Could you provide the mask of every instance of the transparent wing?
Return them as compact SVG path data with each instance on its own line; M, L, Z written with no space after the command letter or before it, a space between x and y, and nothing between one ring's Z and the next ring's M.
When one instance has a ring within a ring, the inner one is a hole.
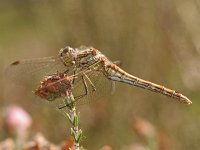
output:
M107 78L102 72L98 71L92 71L86 74L87 77L82 76L84 77L82 78L80 78L76 81L75 82L74 86L73 93L77 101L77 105L81 105L95 100L99 100L104 99L106 95L110 95L112 90L112 82L108 79ZM86 93L86 89L87 87L87 91ZM83 78L84 78L84 82L83 79Z
M82 45L77 49L80 51L87 49L92 48L92 46L88 46Z
M28 59L16 61L14 62L7 68L5 73L7 78L11 80L13 82L17 84L31 83L29 84L34 85L38 84L40 81L40 80L44 78L44 76L50 75L57 72L64 72L70 69L63 65L63 64L58 57L44 57L46 58L42 58ZM34 84L35 82L36 84Z

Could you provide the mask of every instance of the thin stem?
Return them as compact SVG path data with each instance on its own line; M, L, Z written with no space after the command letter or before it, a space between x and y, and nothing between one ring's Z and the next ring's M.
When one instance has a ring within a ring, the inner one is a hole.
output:
M67 112L67 116L72 126L70 130L70 133L73 139L74 143L74 145L73 150L78 150L82 149L79 144L83 136L82 130L78 127L80 115L79 111L77 114L76 107L75 107L76 105L75 100L73 94L71 92L67 92L69 93L66 95L68 95L66 99L65 99L67 104L68 104L67 106L69 110L69 112Z

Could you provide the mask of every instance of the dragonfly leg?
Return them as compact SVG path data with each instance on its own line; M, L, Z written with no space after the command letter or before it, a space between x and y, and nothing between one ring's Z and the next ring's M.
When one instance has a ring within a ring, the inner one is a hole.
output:
M85 94L82 95L87 95L88 93L88 86L84 77L85 76L82 76L82 80L84 85L85 90Z
M87 79L88 82L89 82L93 89L92 89L92 92L96 91L96 88L95 86L90 79L86 74L83 74L83 76L82 76L82 81L83 81L84 87L85 88L85 93L81 95L79 95L79 96L75 97L76 101L79 99L80 99L85 96L88 95L89 92L88 87L86 80ZM85 79L85 78L87 78Z
M84 87L84 91L86 92L78 96L74 97L75 101L76 101L87 95L88 95L89 91L88 90L88 86L84 75L81 76ZM70 105L71 104L68 104L63 98L63 102L61 102L65 104L64 105L60 105L58 108L58 109L62 109ZM75 82L76 77L75 79L74 77L72 83ZM74 73L75 75L75 70Z
M84 87L85 91L85 93L75 97L76 100L80 99L85 96L88 95L89 90L88 92L88 86L86 81L84 77L86 76L81 75L83 76L81 76Z
M57 108L61 110L62 109L68 106L68 105L65 100L66 99L62 99L62 102L59 102L63 104L59 104L59 106Z
M96 87L95 86L90 79L85 73L84 75L89 82L93 89L93 91L96 91Z
M75 80L76 69L73 73L73 77L72 84L74 84Z

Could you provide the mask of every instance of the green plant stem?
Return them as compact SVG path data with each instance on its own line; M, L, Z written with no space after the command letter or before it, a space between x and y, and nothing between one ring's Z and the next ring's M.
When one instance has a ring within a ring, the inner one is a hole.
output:
M83 136L81 128L80 130L78 126L79 123L80 113L77 113L76 109L75 105L76 106L75 100L72 94L71 94L69 95L68 95L66 100L68 105L67 106L69 110L69 113L68 111L67 116L72 126L70 129L70 133L73 139L74 143L74 145L73 150L80 150L80 144L79 144Z

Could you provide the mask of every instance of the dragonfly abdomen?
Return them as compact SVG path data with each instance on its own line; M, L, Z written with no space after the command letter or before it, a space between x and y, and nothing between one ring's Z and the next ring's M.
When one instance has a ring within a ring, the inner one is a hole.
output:
M121 82L132 85L138 87L142 88L158 93L160 93L169 97L171 97L177 99L179 102L187 104L191 104L192 102L185 96L180 93L165 87L164 86L153 83L139 78L131 75L127 73L122 73L124 74L120 76L119 73L117 73L113 76L109 76L108 78L115 81Z

